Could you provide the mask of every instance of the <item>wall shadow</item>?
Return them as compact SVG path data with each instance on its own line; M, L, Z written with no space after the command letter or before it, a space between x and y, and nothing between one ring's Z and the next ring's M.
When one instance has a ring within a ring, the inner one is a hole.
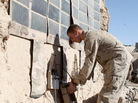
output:
M95 95L91 97L86 100L83 100L83 103L97 103L98 95L97 93L96 95Z
M138 69L138 59L136 59L133 63L133 68L134 66L133 70L134 70Z
M51 56L50 60L52 58L52 54L53 55L55 56L54 61L53 70L54 68L57 72L58 77L59 75L59 86L62 82L63 76L63 67L64 69L63 65L64 63L63 62L65 58L66 60L66 56L63 51L63 47L60 45L59 36L57 33L54 40L53 50L53 54L52 53ZM57 103L64 103L63 100L60 88L57 90L56 91L57 95L56 93L57 99ZM49 90L54 99L55 97L55 90L51 90L47 89L48 90ZM46 77L47 79L48 75L48 74L50 62L49 60L48 65ZM64 59L63 57L64 54ZM47 86L48 88L48 83ZM60 47L60 51L59 49Z

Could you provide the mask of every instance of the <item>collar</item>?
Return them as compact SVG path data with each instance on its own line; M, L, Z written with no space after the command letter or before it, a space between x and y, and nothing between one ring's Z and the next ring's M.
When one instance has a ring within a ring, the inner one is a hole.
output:
M83 34L84 39L84 41L87 36L88 35L88 31L86 30L84 30L82 36Z

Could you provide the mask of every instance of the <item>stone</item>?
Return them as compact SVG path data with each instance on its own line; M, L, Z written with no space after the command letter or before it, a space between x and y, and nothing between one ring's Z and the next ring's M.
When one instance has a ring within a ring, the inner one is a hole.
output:
M9 36L9 28L11 19L7 12L7 10L4 5L5 4L1 3L5 1L4 0L2 0L2 2L0 2L0 12L1 10L0 15L0 55L1 53L0 58L3 62L7 62L7 58L6 49L7 45L6 41L8 40Z
M105 0L100 0L100 29L104 31L108 31L109 25L110 16L109 13L108 9L105 5Z

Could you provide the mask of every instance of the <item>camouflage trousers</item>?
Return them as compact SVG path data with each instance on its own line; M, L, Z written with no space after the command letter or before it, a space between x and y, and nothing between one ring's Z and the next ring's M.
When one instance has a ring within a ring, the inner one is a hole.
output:
M98 98L97 103L123 103L123 101L119 102L119 99L123 88L126 80L129 69L130 64L129 62L127 63L122 63L121 65L121 61L116 63L113 61L109 61L107 65L103 68L107 69L107 71L104 71L104 83L103 87L100 92L98 96Z

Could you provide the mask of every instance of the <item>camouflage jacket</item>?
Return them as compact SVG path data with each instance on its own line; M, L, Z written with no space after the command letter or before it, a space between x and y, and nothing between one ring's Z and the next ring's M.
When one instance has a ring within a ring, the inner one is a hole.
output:
M126 63L130 63L132 61L132 57L130 53L128 52L124 46L119 40L109 33L105 31L102 31L98 30L96 31L84 31L83 35L84 37L84 47L85 53L86 55L84 64L79 73L76 77L74 81L78 84L85 84L86 81L90 75L93 69L96 60L103 68L102 73L107 75L115 73L116 72L109 73L108 70L110 69L114 69L109 71L115 71L120 68L116 66L121 65L125 65ZM107 68L110 66L112 66L111 68ZM112 60L112 65L111 63Z

